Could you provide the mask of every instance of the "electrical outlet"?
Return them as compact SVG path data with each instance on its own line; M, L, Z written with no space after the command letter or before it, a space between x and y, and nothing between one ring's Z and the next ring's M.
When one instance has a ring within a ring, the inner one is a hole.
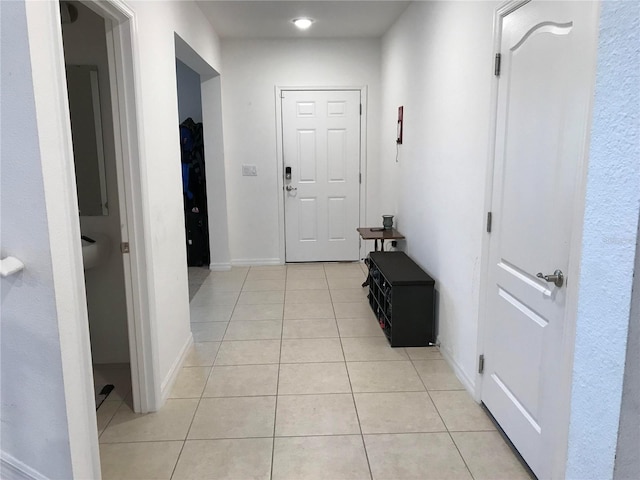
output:
M257 169L256 165L251 165L243 164L242 167L242 175L245 176L257 176Z

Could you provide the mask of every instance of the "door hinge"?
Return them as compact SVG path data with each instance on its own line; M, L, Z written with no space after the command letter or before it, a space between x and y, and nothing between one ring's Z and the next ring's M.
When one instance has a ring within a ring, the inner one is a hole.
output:
M487 233L491 233L492 229L492 212L488 212L487 215L487 220L486 229Z
M484 354L480 354L482 355L479 355L478 368L478 372L479 374L483 374L484 370Z
M130 249L129 242L122 242L120 246L121 253L130 253Z
M360 103L359 108L360 115L362 115L362 109L363 111L362 107L362 103L361 105Z
M496 76L500 76L501 68L501 54L499 53L498 52L495 56L494 69L494 75Z
M362 182L362 175L363 174L359 173L359 184L363 183Z

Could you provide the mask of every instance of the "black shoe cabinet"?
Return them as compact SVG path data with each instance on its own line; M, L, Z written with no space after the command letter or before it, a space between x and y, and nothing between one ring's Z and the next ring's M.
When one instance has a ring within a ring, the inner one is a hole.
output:
M371 252L368 259L369 277L369 303L380 325L392 347L422 347L435 343L436 330L434 280L428 275L403 252Z

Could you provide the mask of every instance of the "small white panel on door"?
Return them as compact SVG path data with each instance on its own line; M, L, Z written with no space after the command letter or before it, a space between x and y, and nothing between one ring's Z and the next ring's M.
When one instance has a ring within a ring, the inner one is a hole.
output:
M298 158L299 174L299 182L306 183L316 182L317 176L317 168L316 130L298 130L298 150L297 154Z
M346 215L347 209L345 197L328 197L328 225L329 241L345 241L346 221Z
M307 242L310 241L317 241L317 198L301 198L299 201L298 215L299 213L298 222L298 235L299 241Z
M297 105L297 117L315 117L315 102L297 102L296 107Z
M347 138L347 133L345 129L332 129L327 131L327 154L328 182L345 182L346 178L347 156L346 157L347 146L346 142Z
M332 117L344 117L346 114L346 103L343 101L329 101L327 104L327 116Z

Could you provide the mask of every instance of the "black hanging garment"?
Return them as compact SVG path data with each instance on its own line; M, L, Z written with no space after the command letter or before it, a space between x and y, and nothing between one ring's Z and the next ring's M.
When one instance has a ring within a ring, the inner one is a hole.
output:
M188 266L197 266L208 265L210 261L207 202L203 139L201 122L197 124L190 117L180 125L181 152L183 191L187 248Z

